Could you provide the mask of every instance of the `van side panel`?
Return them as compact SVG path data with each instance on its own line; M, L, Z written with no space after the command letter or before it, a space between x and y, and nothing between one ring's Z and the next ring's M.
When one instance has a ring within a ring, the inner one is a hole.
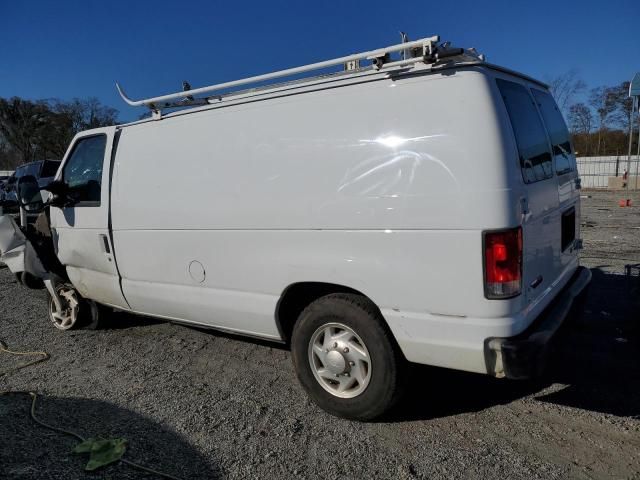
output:
M496 124L497 118L486 75L471 71L460 71L362 84L208 110L123 128L120 140L114 180L114 229L139 229L348 229L392 228L439 229L468 229L501 226L512 219L513 212L505 211L498 198L508 186L504 164L504 139Z
M341 284L363 292L379 306L409 360L484 372L482 341L487 335L510 336L525 328L525 318L516 317L521 300L497 302L484 299L481 230L516 225L520 217L509 186L513 167L504 168L509 142L502 133L490 79L482 69L471 69L404 77L209 110L123 128L114 168L112 195L113 236L124 292L134 311L210 325L278 339L274 313L280 294L292 283L310 281ZM194 261L203 266L204 279L189 269ZM421 349L411 346L416 337L423 341Z

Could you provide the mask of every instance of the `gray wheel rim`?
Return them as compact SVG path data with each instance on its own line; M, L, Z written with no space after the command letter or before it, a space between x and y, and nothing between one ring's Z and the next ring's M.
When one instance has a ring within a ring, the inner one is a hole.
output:
M71 289L67 287L60 287L57 291L60 298L62 308L61 308L59 312L52 298L49 303L49 310L50 317L55 327L62 330L66 330L71 328L77 323L79 308L79 302L77 294L74 289Z
M365 344L352 328L340 323L328 323L318 328L311 337L308 349L308 357L311 369L317 381L326 391L339 398L353 398L363 393L370 381L372 370L369 352Z

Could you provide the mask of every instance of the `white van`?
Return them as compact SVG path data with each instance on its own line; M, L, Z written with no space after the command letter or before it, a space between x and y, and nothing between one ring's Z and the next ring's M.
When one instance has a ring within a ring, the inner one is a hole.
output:
M400 397L407 361L510 378L529 378L540 371L546 346L591 278L588 270L578 266L580 201L576 162L565 123L545 83L491 64L471 50L452 49L434 37L273 74L149 99L128 103L149 106L154 114L148 120L82 132L73 139L51 190L54 196L49 210L53 245L61 267L48 280L51 320L61 330L95 323L103 306L183 323L208 327L290 344L297 375L311 398L324 409L339 416L366 420L382 414ZM329 66L346 62L351 70L248 90L211 96L213 91Z

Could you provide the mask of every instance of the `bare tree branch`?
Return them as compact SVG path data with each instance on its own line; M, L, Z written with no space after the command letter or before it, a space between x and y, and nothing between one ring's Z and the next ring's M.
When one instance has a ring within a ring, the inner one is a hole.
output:
M556 77L547 80L549 88L557 103L561 111L566 115L568 112L568 108L576 95L583 92L586 88L586 83L579 78L578 70L572 69Z

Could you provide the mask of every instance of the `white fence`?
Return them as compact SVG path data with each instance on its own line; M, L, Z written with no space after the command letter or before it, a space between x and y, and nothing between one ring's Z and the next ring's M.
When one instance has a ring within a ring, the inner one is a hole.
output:
M618 156L580 157L577 158L578 173L580 174L582 187L586 188L605 189L609 187L609 177L622 177L627 168L628 157L624 155ZM638 175L640 163L640 159L635 155L631 157L631 162L629 174L630 177L629 188L640 188L640 180L636 181Z
M14 171L4 170L0 170L0 176L10 176L13 172Z

